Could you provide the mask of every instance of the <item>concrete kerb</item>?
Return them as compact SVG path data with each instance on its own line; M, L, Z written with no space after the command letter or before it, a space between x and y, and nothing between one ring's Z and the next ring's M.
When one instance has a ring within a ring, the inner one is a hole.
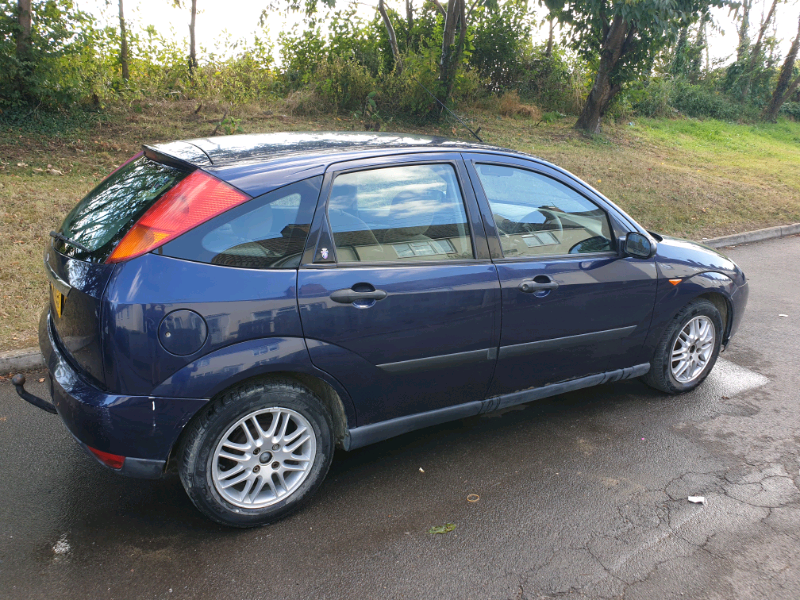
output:
M800 234L800 223L797 223L789 225L773 227L720 237L702 240L701 243L707 246L715 248L720 248L743 244L763 241L771 239L780 238L792 235Z
M758 230L703 240L700 242L708 247L719 248L780 238L792 235L800 234L800 222L789 225L772 227ZM45 365L43 358L37 347L0 352L0 374L7 374L19 371L27 371L41 368Z
M28 371L44 367L44 361L42 355L37 347L31 347L12 351L0 352L0 374L7 374L22 371Z

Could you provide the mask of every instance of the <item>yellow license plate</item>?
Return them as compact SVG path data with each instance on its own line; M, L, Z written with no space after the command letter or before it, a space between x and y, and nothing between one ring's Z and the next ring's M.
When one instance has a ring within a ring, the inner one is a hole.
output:
M64 297L62 293L56 289L52 283L51 287L53 298L54 306L59 319L62 315L64 303Z

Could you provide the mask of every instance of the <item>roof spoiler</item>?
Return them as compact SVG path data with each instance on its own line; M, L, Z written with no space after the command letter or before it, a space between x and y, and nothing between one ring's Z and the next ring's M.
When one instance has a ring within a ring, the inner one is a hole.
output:
M191 170L202 167L209 167L213 164L210 158L202 149L195 145L188 142L179 141L155 146L142 145L143 151L146 157L157 162L175 167L180 169Z

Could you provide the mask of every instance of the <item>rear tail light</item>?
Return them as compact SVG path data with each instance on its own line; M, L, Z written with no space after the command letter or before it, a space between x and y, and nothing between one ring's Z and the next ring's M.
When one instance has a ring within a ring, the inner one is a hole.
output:
M150 251L174 239L193 228L250 199L247 195L224 182L200 170L196 170L171 189L148 210L121 240L107 260L108 264L132 259Z
M125 460L125 456L116 455L98 450L94 448L87 446L90 451L94 455L104 464L114 469L118 470L123 467Z

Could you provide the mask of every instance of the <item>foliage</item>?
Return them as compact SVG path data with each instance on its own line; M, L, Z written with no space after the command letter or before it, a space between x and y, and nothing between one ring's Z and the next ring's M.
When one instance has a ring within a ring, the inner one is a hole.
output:
M480 8L472 25L472 47L469 57L469 65L487 80L487 88L493 92L500 92L515 88L523 75L526 64L519 58L525 55L529 47L532 28L531 15L528 10L527 3L519 0L511 0L494 11L490 11Z
M533 102L543 110L574 114L579 112L588 89L587 64L579 59L571 59L564 47L555 44L549 57L544 46L531 47L520 59L521 66L517 88L522 98Z
M743 107L722 93L703 85L695 85L681 81L674 86L671 96L671 105L686 116L701 118L710 118L735 122L740 120L743 115Z
M645 82L636 82L627 89L623 97L627 99L634 111L641 116L654 118L670 116L673 112L672 97L675 86L673 80L667 77L655 77Z
M0 0L0 107L18 106L24 104L36 104L51 108L70 105L97 93L97 83L109 66L108 61L97 55L95 48L103 48L108 42L107 32L99 30L91 16L75 7L71 0L52 0L32 2L31 53L23 58L16 55L16 35L20 28L16 20L17 9L15 0Z
M549 49L530 43L536 24L525 0L509 0L499 5L479 0L467 20L463 50L450 79L443 81L441 67L444 18L431 1L418 2L410 22L405 12L386 7L395 30L401 59L396 66L386 29L378 13L369 18L360 17L354 1L336 6L324 1L307 14L304 26L281 33L274 48L265 30L245 41L221 35L210 49L198 48L199 67L189 74L186 43L133 20L128 19L129 80L123 80L119 60L120 33L115 26L103 27L75 6L75 0L41 0L33 2L32 53L23 61L16 53L16 0L0 0L0 124L18 123L33 115L44 131L49 127L45 112L87 109L99 115L116 104L140 111L143 102L194 100L197 106L218 102L230 107L285 99L288 112L348 114L361 120L365 127L384 127L392 119L407 119L419 123L438 118L443 110L433 97L444 98L451 109L480 105L505 114L542 115L542 121L580 114L600 64L605 34L615 15L623 15L632 25L629 42L608 75L615 97L608 108L617 118L685 116L733 121L757 120L774 87L780 61L772 39L766 36L753 69L745 76L742 60L727 67L701 69L708 14L703 12L707 6L723 4L728 0L587 0L547 0L556 15L573 29ZM796 119L800 97L796 94L780 113ZM232 121L220 125L224 133L240 126Z
M315 76L316 82L314 86L320 100L328 110L356 110L362 107L365 99L375 86L375 81L366 68L355 61L334 55L328 60L322 60L317 66Z
M445 525L439 526L435 526L431 527L428 531L429 534L445 534L453 531L456 529L456 525L452 523L446 523Z
M661 50L675 42L681 30L696 21L702 12L713 6L719 7L728 4L728 0L675 0L667 2L661 0L615 1L610 3L605 0L546 0L546 4L562 22L570 25L569 46L590 64L596 64L606 39L611 21L616 17L622 18L629 25L627 44L614 67L613 80L620 83L644 79L651 74L654 62Z
M786 102L782 107L780 113L790 117L797 121L800 121L800 102Z

